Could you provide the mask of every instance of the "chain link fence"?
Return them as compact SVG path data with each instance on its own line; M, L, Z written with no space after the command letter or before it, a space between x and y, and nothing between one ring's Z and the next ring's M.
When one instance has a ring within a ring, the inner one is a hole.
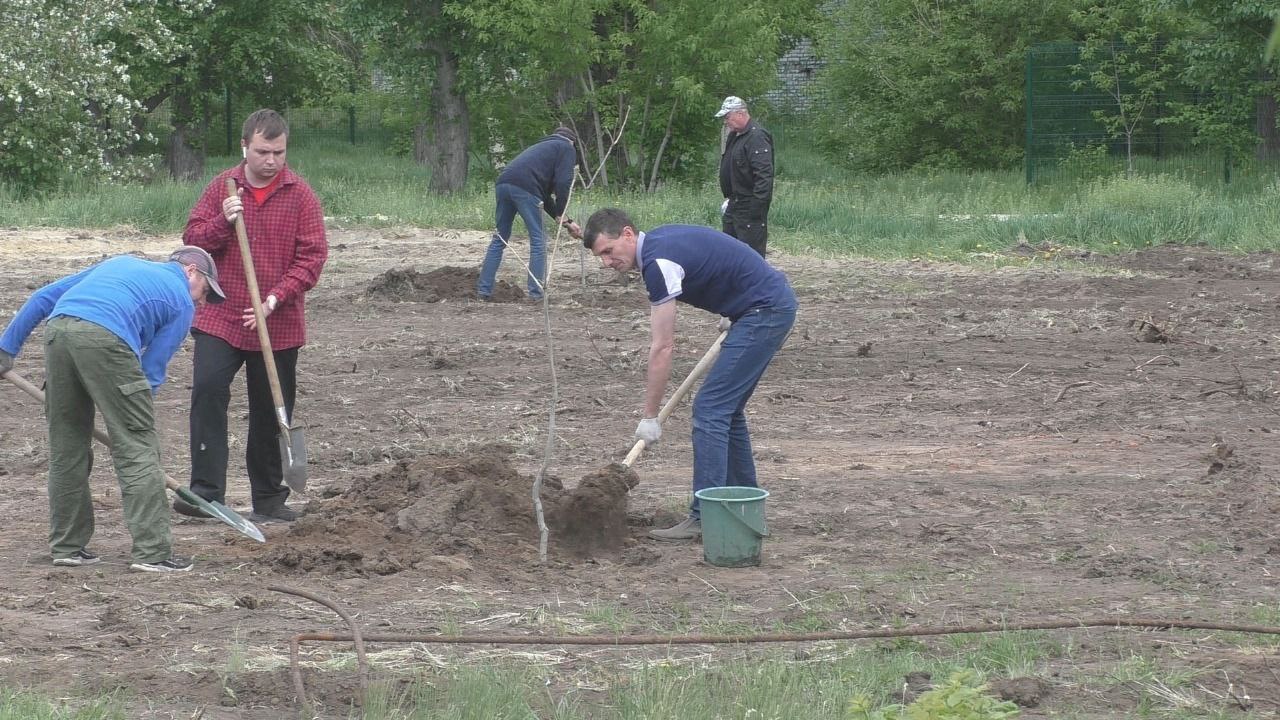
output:
M1147 92L1133 76L1146 70L1123 45L1104 47L1089 57L1081 44L1051 43L1031 47L1026 60L1026 114L1025 171L1027 184L1088 180L1099 176L1171 174L1201 184L1222 184L1254 174L1275 175L1277 163L1267 159L1233 156L1223 144L1198 136L1192 129L1172 122L1178 106L1201 105L1206 99L1169 81L1160 92Z

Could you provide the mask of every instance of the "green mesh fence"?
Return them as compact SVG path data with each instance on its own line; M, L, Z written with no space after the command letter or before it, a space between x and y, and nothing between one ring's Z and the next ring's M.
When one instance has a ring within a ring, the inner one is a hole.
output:
M1120 73L1114 88L1100 87L1089 79L1089 70L1097 68L1098 59L1083 59L1081 45L1057 43L1034 46L1028 53L1026 68L1026 141L1025 168L1027 184L1082 180L1119 174L1172 174L1203 183L1229 182L1235 169L1225 149L1200 141L1188 130L1167 122L1178 103L1197 103L1190 91L1173 89L1139 101L1137 83Z
M362 102L345 107L322 107L278 108L289 124L289 140L291 148L342 144L366 146L375 150L389 150L396 141L396 131L390 127L381 105L373 102ZM209 116L203 139L207 152L214 155L238 154L242 123L247 116L262 106L224 97L218 98ZM149 115L147 122L148 128L162 147L172 131L169 108L166 102Z

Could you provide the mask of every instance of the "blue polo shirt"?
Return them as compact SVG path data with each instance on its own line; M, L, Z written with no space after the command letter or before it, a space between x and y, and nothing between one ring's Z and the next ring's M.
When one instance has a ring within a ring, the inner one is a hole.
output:
M0 338L0 349L16 357L31 332L46 318L62 316L75 317L98 325L113 333L129 346L139 358L144 373L154 392L165 381L167 365L189 332L195 309L186 275L181 265L174 262L154 262L131 256L119 256L104 261L79 273L60 279L37 290L19 311Z
M784 274L769 264L752 248L739 240L712 228L688 225L664 225L640 234L637 241L637 260L651 303L655 305L675 300L736 320L748 311L757 308L793 309L797 307L796 297Z

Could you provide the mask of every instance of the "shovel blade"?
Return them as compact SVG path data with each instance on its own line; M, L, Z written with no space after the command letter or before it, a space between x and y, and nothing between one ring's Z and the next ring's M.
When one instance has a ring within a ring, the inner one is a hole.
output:
M302 426L292 426L287 428L282 427L281 432L278 436L284 481L292 490L300 492L305 491L307 482L307 457L305 441Z
M233 510L221 503L208 501L186 488L178 486L172 488L176 494L186 502L199 508L211 516L232 527L242 534L259 542L265 543L265 537L257 526L241 516Z

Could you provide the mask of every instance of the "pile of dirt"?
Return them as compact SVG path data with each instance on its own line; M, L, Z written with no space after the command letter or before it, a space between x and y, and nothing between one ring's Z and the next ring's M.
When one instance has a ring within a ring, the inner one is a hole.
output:
M365 296L383 298L401 302L415 302L432 303L448 300L476 299L476 285L479 275L479 269L445 266L423 273L411 268L394 268L383 273L369 282L364 291ZM517 302L525 298L525 292L506 280L498 280L488 300L494 302Z
M539 534L532 505L533 478L518 473L511 464L509 447L490 445L458 455L435 454L399 462L390 470L359 480L337 497L312 502L286 535L259 558L279 570L344 576L389 575L411 568L426 560L438 561L441 556L487 557L496 562L512 557L512 548L537 548ZM583 479L576 488L567 491L556 478L546 478L541 494L549 535L548 552L563 558L589 558L620 553L629 538L626 509L627 492L639 482L635 472L616 463Z

